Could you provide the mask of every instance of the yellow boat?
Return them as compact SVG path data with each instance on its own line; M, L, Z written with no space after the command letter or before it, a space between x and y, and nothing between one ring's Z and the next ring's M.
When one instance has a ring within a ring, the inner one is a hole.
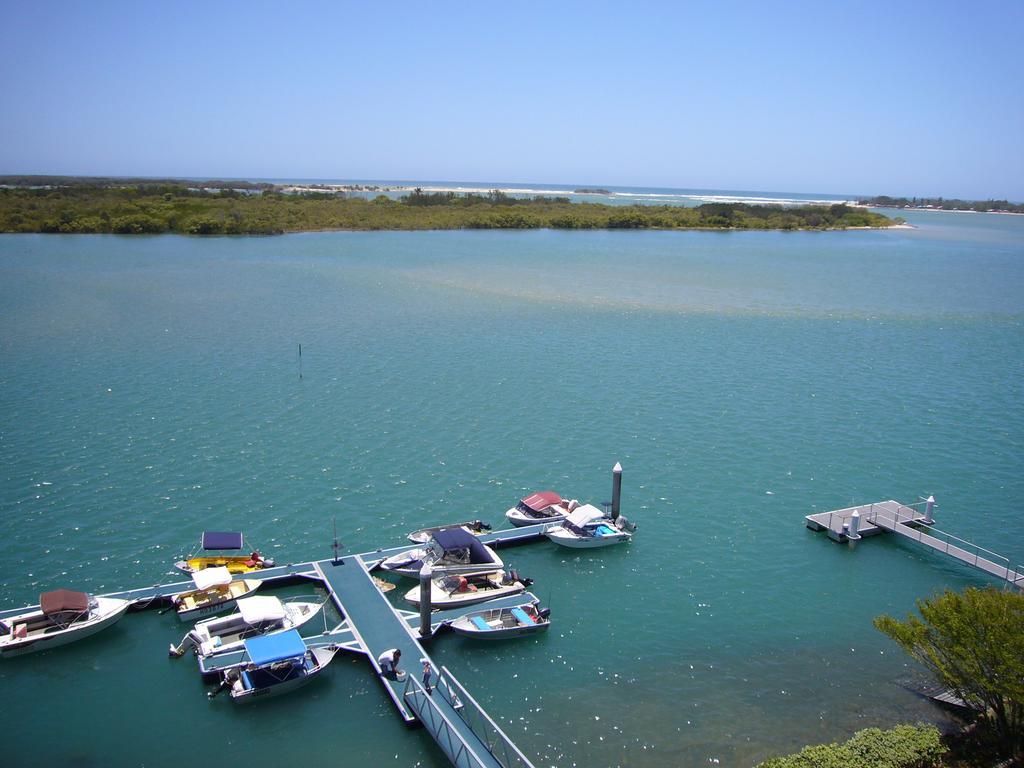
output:
M237 551L246 549L243 535L239 532L203 532L199 548L188 557L175 563L177 568L187 573L195 573L212 567L226 567L231 574L241 574L250 573L274 566L274 561L261 555L257 549L252 549L250 553L245 555L225 554L225 551Z

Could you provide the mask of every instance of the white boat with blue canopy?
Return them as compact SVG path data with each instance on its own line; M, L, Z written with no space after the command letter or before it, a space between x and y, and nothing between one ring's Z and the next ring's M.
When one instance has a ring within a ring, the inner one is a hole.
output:
M383 570L417 579L424 563L430 565L435 576L489 572L503 569L504 563L492 548L484 544L474 535L461 527L436 530L426 547L412 549L385 559L379 564Z
M233 574L249 573L260 569L274 567L274 559L262 556L257 548L247 548L243 533L234 531L204 531L201 536L200 545L191 555L175 563L175 567L190 574L211 567L226 567ZM248 554L234 554L248 551Z
M561 522L551 526L545 533L550 540L564 547L581 549L586 548L597 548L625 542L631 539L635 526L623 516L615 518L609 517L592 505L586 504L573 511Z
M246 703L258 698L284 694L306 684L329 664L338 650L338 646L308 647L297 630L292 630L246 639L244 645L246 660L241 664L225 669L220 673L221 686L207 695L212 698L222 690L228 690L232 699L239 703Z
M486 609L470 613L449 622L448 626L458 634L475 639L488 640L508 639L545 631L550 625L550 609L540 609L536 600L514 606Z

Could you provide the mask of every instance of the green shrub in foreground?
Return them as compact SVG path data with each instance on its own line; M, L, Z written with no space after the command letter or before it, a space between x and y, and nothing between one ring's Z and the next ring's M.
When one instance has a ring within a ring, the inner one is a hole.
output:
M810 746L793 755L772 758L760 764L757 768L929 768L940 765L940 759L946 750L942 744L939 731L932 725L900 725L888 730L871 728L857 732L848 742Z

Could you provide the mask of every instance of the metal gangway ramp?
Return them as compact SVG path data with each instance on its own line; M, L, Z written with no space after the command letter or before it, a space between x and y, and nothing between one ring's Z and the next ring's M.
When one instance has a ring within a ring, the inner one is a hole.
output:
M908 506L891 502L870 505L867 521L889 532L895 533L979 569L1016 587L1024 589L1024 574L1019 566L1012 570L1008 558L947 533L921 524L919 512Z
M452 763L460 768L534 768L530 762L492 720L447 669L442 670L438 686L428 694L416 676L422 659L429 660L415 632L377 587L366 565L359 556L342 557L336 564L330 560L314 563L316 570L329 589L331 596L406 723L420 722L425 727ZM394 648L401 650L404 678L383 677L377 659L380 654ZM431 661L433 670L440 669Z
M882 501L836 510L806 515L806 526L816 531L826 531L832 540L843 543L882 533L894 533L987 573L1019 589L1024 589L1024 566L1011 567L1009 558L935 528L931 515L934 497L916 504L906 505L893 500ZM924 512L917 508L925 504Z

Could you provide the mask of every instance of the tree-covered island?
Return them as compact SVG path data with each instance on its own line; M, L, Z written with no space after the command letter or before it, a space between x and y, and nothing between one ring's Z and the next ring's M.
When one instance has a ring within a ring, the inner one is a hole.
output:
M695 207L642 205L618 206L571 202L567 197L514 197L495 190L487 194L427 193L418 189L398 198L380 195L372 199L330 190L284 194L282 186L253 182L207 182L45 177L0 177L0 233L226 234L239 235L329 230L536 229L708 229L817 230L891 226L902 222L862 208L844 205L792 207L714 203Z
M883 195L863 199L858 201L858 205L903 209L987 212L1008 213L1024 213L1024 203L1012 203L1006 200L996 200L974 201L955 199L916 197L909 198L903 197L892 197Z

